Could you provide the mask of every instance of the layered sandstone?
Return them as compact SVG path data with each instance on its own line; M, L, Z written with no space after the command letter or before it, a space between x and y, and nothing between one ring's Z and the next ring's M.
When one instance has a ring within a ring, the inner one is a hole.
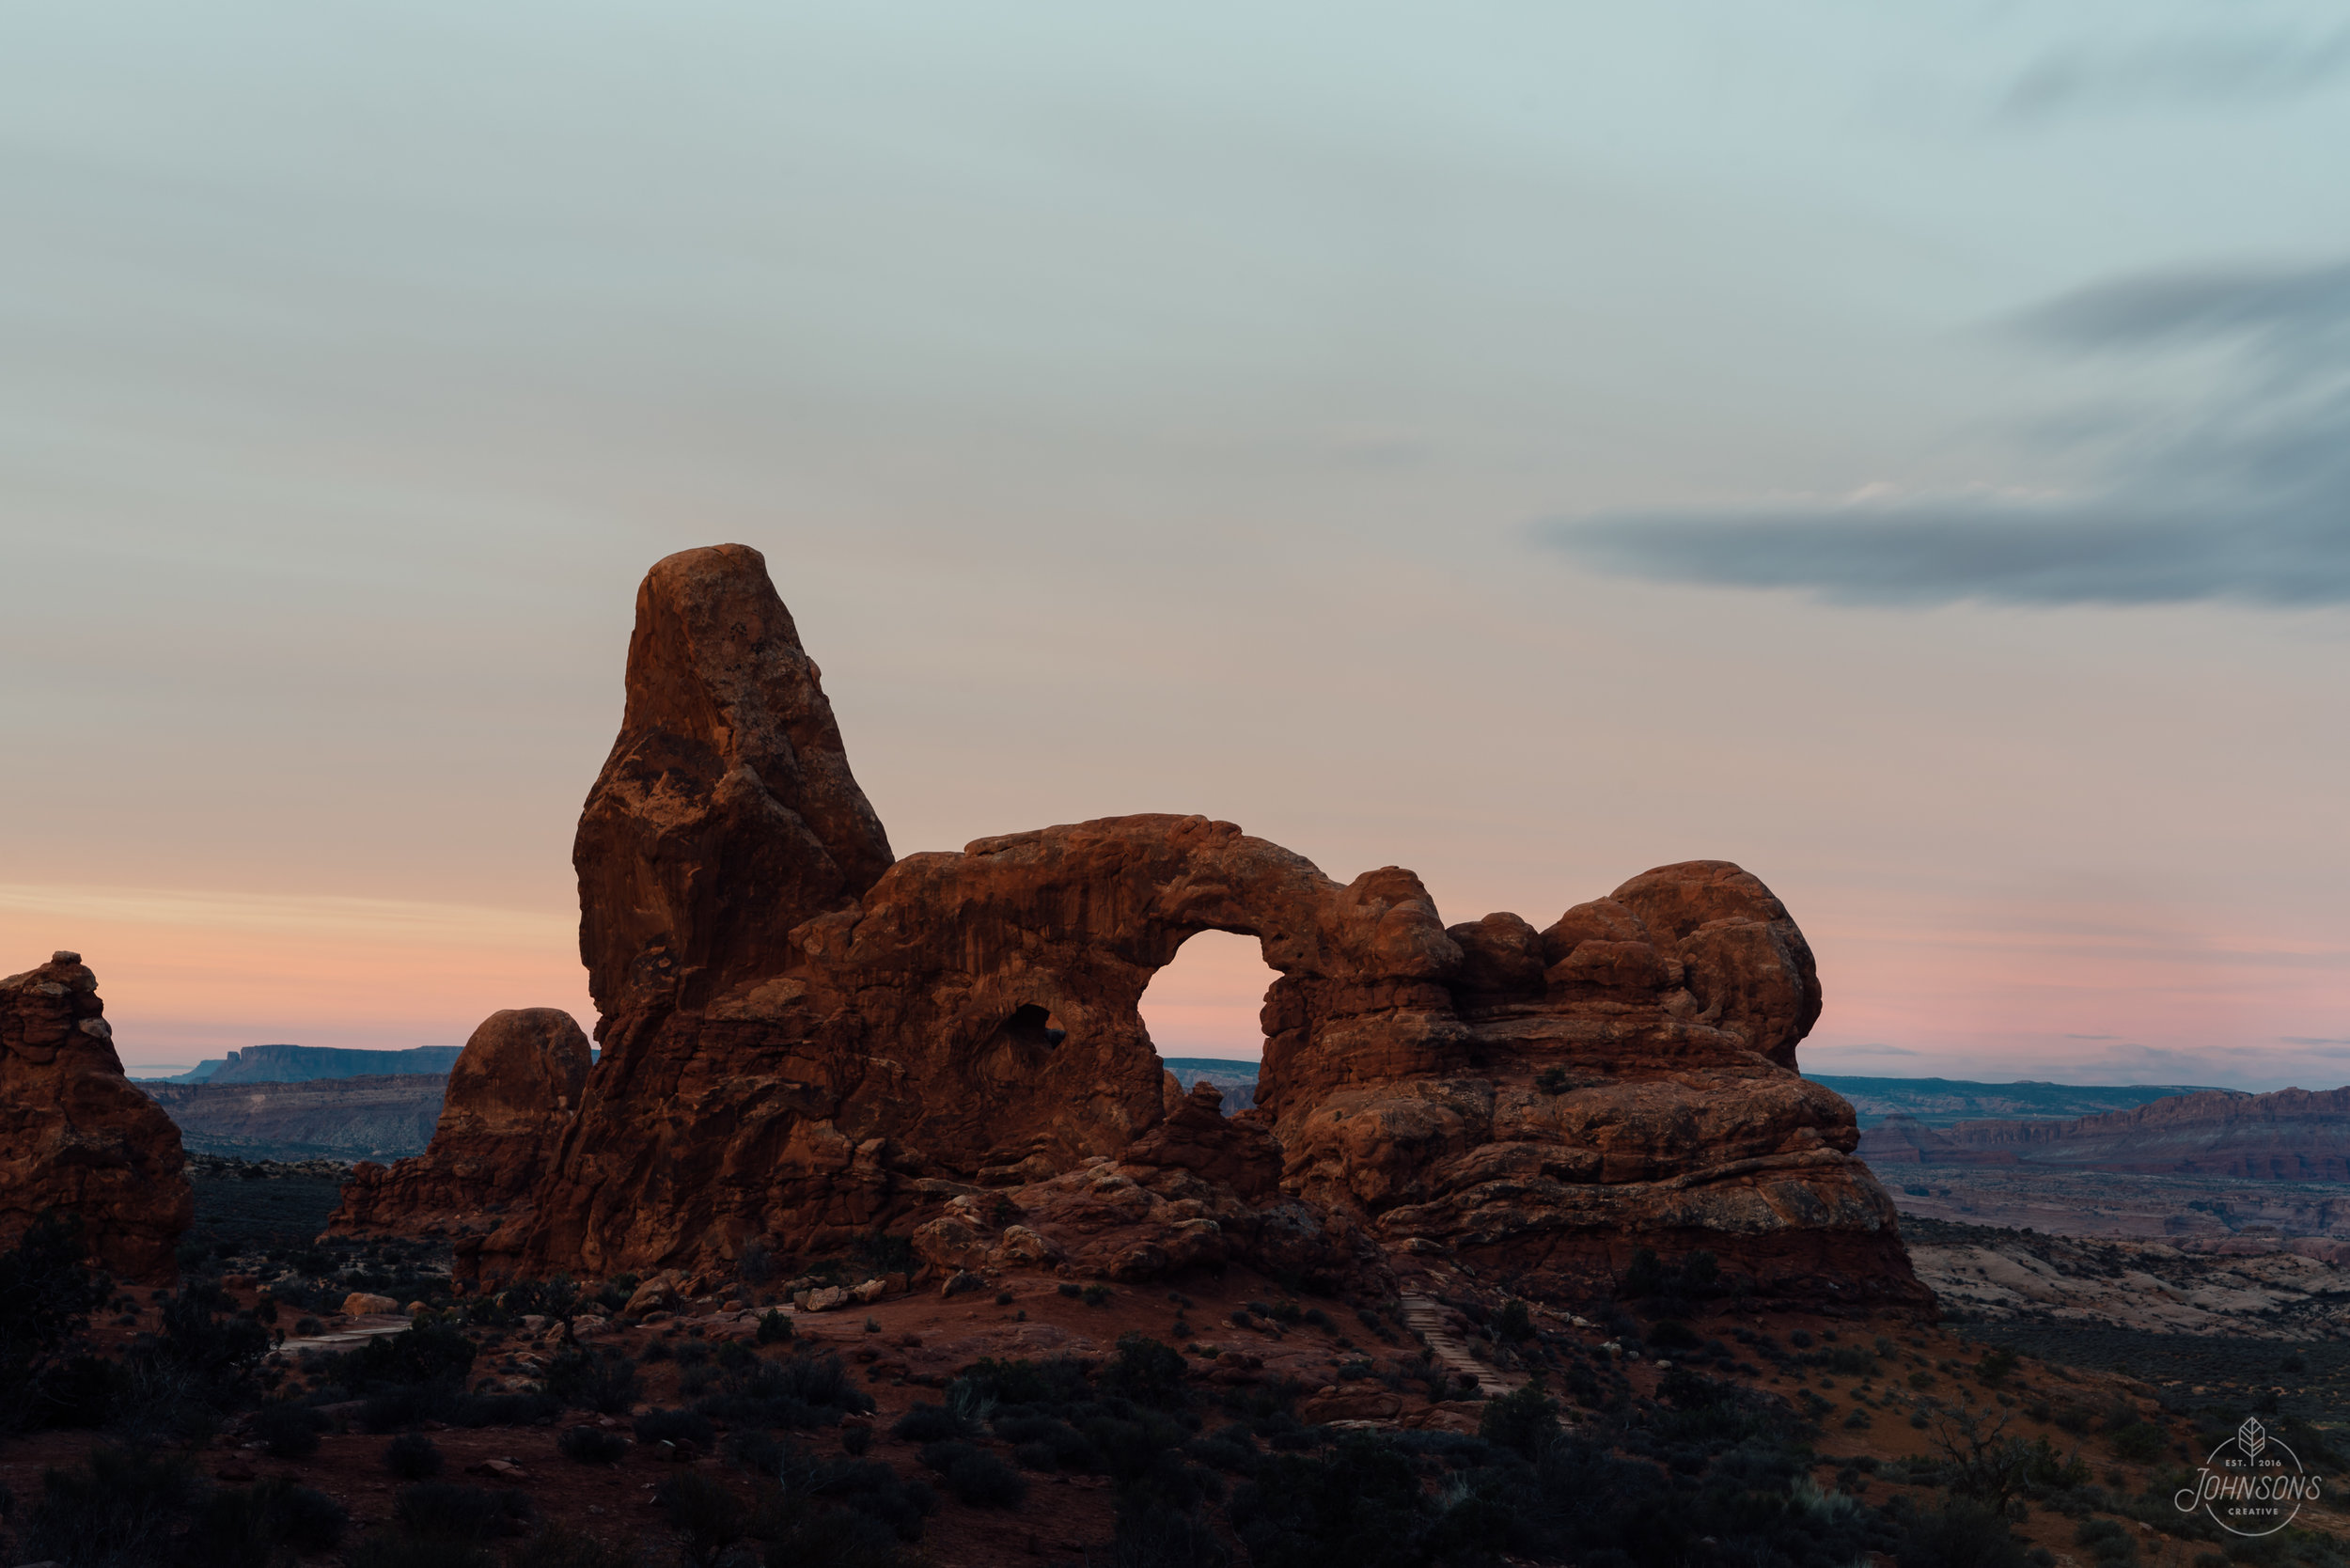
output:
M176 1276L175 1246L194 1215L180 1135L159 1105L126 1080L92 973L72 951L58 951L47 964L0 980L0 1246L11 1246L44 1212L55 1210L77 1216L95 1260L119 1278L146 1283L168 1281Z
M1767 1288L1923 1299L1899 1248L1890 1202L1856 1160L1850 1106L1795 1075L1793 1052L1820 1008L1813 961L1791 917L1756 878L1723 861L1658 868L1540 928L1512 914L1448 929L1417 875L1390 866L1339 883L1292 852L1201 816L1121 816L1002 836L897 860L852 773L819 678L755 551L728 545L669 557L640 590L622 732L584 811L574 854L603 1056L529 1204L481 1246L485 1271L608 1273L722 1264L754 1241L782 1254L826 1250L876 1225L916 1231L941 1269L992 1258L1123 1276L1238 1258L1342 1271L1419 1254L1493 1262L1564 1289L1601 1286L1637 1247L1712 1250ZM1278 979L1267 995L1258 1110L1225 1119L1207 1096L1170 1094L1136 1005L1152 975L1200 930L1253 934ZM428 1206L385 1191L372 1217L408 1224Z
M446 1076L437 1074L401 1074L287 1081L220 1083L137 1082L137 1087L165 1109L190 1152L258 1159L299 1160L311 1158L384 1159L420 1153L431 1138L442 1111Z
M2217 1177L2257 1181L2350 1182L2350 1089L2312 1091L2290 1089L2261 1094L2206 1090L2166 1097L2130 1109L2065 1120L1992 1120L1959 1121L1919 1151L1924 1164L2017 1164L2025 1167L2141 1174Z
M570 1014L556 1008L534 1008L496 1011L477 1027L451 1068L437 1125L424 1152L388 1167L363 1161L353 1171L328 1229L348 1234L400 1230L413 1233L476 1235L504 1224L525 1204L580 1105L591 1058L588 1040Z

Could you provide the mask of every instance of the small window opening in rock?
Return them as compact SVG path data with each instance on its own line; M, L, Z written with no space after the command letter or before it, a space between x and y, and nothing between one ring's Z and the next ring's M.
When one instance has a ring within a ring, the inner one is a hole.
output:
M1173 1072L1186 1091L1205 1078L1224 1094L1222 1109L1229 1115L1251 1106L1264 1043L1260 1019L1266 990L1278 977L1263 961L1261 944L1254 936L1205 930L1186 939L1171 961L1153 975L1140 1001L1140 1011L1152 1043L1166 1070Z
M1024 1004L1015 1010L1006 1026L1007 1033L1019 1044L1045 1049L1058 1045L1066 1037L1066 1030L1058 1025L1047 1009L1035 1004Z

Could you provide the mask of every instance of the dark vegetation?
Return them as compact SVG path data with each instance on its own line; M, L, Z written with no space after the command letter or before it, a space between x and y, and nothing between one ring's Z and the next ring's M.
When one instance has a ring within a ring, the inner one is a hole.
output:
M1968 1324L1964 1331L1971 1337L2047 1362L2125 1373L2159 1385L2203 1386L2210 1404L2234 1409L2238 1421L2247 1414L2280 1415L2326 1426L2350 1422L2350 1341L2281 1341L2232 1335L2188 1336L2087 1325Z

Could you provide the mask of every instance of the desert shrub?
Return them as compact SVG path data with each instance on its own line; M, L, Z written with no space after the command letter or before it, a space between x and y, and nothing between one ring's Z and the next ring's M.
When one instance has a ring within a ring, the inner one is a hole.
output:
M393 1533L373 1536L356 1545L343 1559L344 1568L501 1568L501 1559L485 1546L464 1543L422 1539Z
M872 1439L872 1431L870 1426L861 1424L844 1424L840 1435L842 1450L852 1456L860 1456L869 1451Z
M1039 1363L1026 1359L1005 1360L990 1357L979 1360L963 1373L957 1384L968 1385L1003 1406L1057 1404L1089 1398L1085 1365L1067 1357L1054 1357Z
M852 1247L851 1256L854 1265L864 1271L863 1278L885 1277L891 1274L913 1274L916 1260L911 1236L893 1236L877 1230L859 1237Z
M283 1478L272 1478L247 1487L218 1490L206 1497L183 1545L181 1560L191 1568L256 1568L333 1549L339 1544L349 1523L348 1513L328 1496Z
M1098 1283L1085 1285L1079 1294L1085 1305L1097 1308L1107 1306L1113 1294L1108 1286Z
M839 1357L834 1353L814 1354L802 1347L787 1358L762 1361L754 1358L748 1365L727 1372L716 1380L716 1391L698 1401L697 1407L703 1415L735 1423L804 1429L825 1424L845 1414L864 1414L874 1408L872 1399L855 1387Z
M518 1532L532 1513L527 1496L518 1490L496 1493L478 1487L434 1482L409 1486L400 1493L394 1504L393 1521L398 1529L411 1538L439 1543L479 1544Z
M394 1438L383 1450L385 1467L398 1479L410 1482L428 1481L440 1474L444 1466L444 1456L431 1439L419 1433L409 1433Z
M1128 1332L1117 1341L1117 1356L1100 1372L1096 1381L1104 1392L1122 1396L1137 1403L1157 1408L1173 1408L1185 1403L1186 1366L1181 1351L1141 1332Z
M791 1317L777 1309L769 1309L760 1317L757 1331L757 1342L761 1345L791 1341L795 1329Z
M202 1495L203 1483L190 1462L181 1455L153 1455L102 1444L93 1448L83 1464L69 1469L50 1468L43 1473L41 1497L30 1511L16 1555L24 1560L53 1560L78 1568L120 1565L124 1568L169 1560L170 1544L182 1516Z
M628 1440L619 1434L589 1426L577 1426L564 1433L557 1442L557 1450L564 1457L576 1463L601 1465L616 1465L624 1458L631 1445Z
M549 1362L543 1376L544 1392L567 1407L589 1409L606 1415L625 1415L642 1397L642 1386L635 1369L625 1355L610 1350L596 1350L577 1345L567 1345Z
M443 1382L461 1383L472 1365L478 1350L470 1339L453 1325L427 1324L414 1326L404 1332L377 1336L331 1362L333 1379L356 1391Z
M508 1568L637 1568L640 1560L637 1552L618 1544L603 1544L590 1536L551 1524L506 1559Z
M1064 1297L1076 1298L1082 1294L1083 1287L1073 1282L1064 1281L1056 1286L1057 1293Z
M454 1425L476 1431L484 1427L534 1425L559 1415L564 1407L560 1402L541 1392L461 1395L448 1402L441 1419Z
M2126 1525L2110 1518L2092 1518L2083 1521L2076 1528L2075 1543L2088 1549L2092 1558L2101 1564L2117 1565L2136 1563L2138 1557L2137 1544Z
M1903 1568L2029 1568L2024 1545L2016 1540L2001 1512L1976 1503L1953 1499L1938 1510L1915 1515L1904 1531L1898 1555Z
M2134 1420L2111 1430L2107 1439L2116 1456L2126 1462L2136 1464L2152 1464L2162 1457L2167 1446L2164 1435L2158 1427L2142 1420Z
M963 1502L970 1506L1014 1510L1025 1501L1029 1485L1026 1480L995 1454L975 1449L956 1458L945 1472L948 1488Z
M768 1545L767 1568L901 1568L912 1560L892 1526L869 1514L844 1508L808 1509L779 1528Z
M1529 1309L1524 1301L1514 1297L1508 1300L1496 1318L1493 1326L1497 1337L1506 1342L1520 1343L1534 1337L1535 1328Z
M655 1501L663 1508L678 1534L684 1559L696 1568L707 1568L733 1543L743 1537L748 1522L748 1510L723 1483L698 1471L685 1470L663 1482L656 1489Z
M1532 1460L1560 1433L1557 1403L1530 1384L1512 1393L1487 1403L1480 1414L1479 1435L1486 1441Z
M710 1419L693 1411L655 1409L635 1418L633 1430L638 1442L649 1444L662 1443L689 1444L699 1450L708 1450L715 1441L715 1431Z
M1196 1510L1182 1510L1148 1497L1120 1499L1112 1544L1112 1559L1117 1568L1220 1568L1230 1561L1230 1552L1210 1523Z
M1663 1319L1652 1325L1648 1336L1649 1342L1657 1349L1670 1351L1684 1351L1698 1348L1701 1342L1700 1338L1686 1324L1675 1319Z
M52 1212L42 1214L14 1246L0 1255L0 1433L47 1424L48 1384L55 1375L90 1314L103 1305L112 1286L86 1266L86 1247L77 1217ZM70 1397L68 1404L79 1407L85 1400Z
M272 1458L299 1459L316 1452L321 1445L321 1419L308 1407L286 1403L265 1404L250 1420L251 1433Z
M966 1424L948 1407L925 1402L916 1402L891 1428L892 1436L908 1441L929 1443L963 1437L967 1434Z
M926 1484L903 1482L888 1465L875 1460L846 1460L822 1467L806 1484L806 1498L835 1503L886 1527L900 1541L912 1542L920 1540L926 1516L936 1510L937 1498Z
M2016 1372L2020 1358L2014 1351L2006 1347L1996 1347L1982 1354L1976 1370L1979 1379L1985 1387L1998 1388Z
M258 1367L272 1345L267 1330L250 1317L224 1316L234 1305L214 1282L196 1278L163 1302L161 1335L142 1338L122 1359L123 1397L115 1419L126 1435L138 1441L193 1440L216 1431L221 1415L248 1403L257 1388Z

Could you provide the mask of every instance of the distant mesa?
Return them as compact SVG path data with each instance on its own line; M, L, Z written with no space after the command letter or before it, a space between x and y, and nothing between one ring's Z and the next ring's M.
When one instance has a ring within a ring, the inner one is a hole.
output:
M1540 927L1511 913L1448 927L1414 872L1386 866L1340 883L1292 852L1200 815L1109 816L898 857L854 775L822 681L756 550L726 544L661 560L639 588L620 731L582 812L573 853L602 1059L573 1079L586 1049L552 1027L498 1047L520 1075L511 1093L461 1090L462 1062L431 1152L350 1188L337 1228L360 1232L464 1229L460 1263L478 1278L724 1268L751 1254L822 1254L880 1227L910 1237L930 1272L1021 1265L1130 1281L1238 1261L1286 1276L1393 1286L1435 1268L1496 1268L1529 1292L1605 1292L1643 1247L1671 1257L1706 1249L1749 1288L1806 1300L1925 1307L1885 1191L1858 1160L1852 1106L1794 1070L1822 997L1811 954L1791 916L1757 877L1724 860L1658 867ZM1165 1071L1137 1011L1145 987L1191 935L1212 929L1254 936L1273 971L1252 1109L1222 1115L1223 1085Z
M436 1074L379 1074L299 1080L196 1083L149 1080L135 1083L171 1116L189 1152L251 1159L297 1161L321 1158L346 1161L395 1159L423 1152L442 1113L446 1077Z
M163 1081L180 1083L213 1083L297 1082L376 1075L446 1074L459 1058L460 1046L423 1046L401 1050L372 1050L272 1043L232 1050L227 1058L202 1061L189 1072Z
M1808 1079L1835 1090L1855 1106L1860 1127L1868 1129L1886 1117L1905 1116L1925 1126L1946 1127L1959 1121L2007 1118L2074 1118L2133 1108L2166 1097L2212 1092L2230 1092L2189 1086L2083 1086L2029 1080L2000 1084L1945 1079L1854 1076L1807 1074Z
M2011 1166L2027 1168L2295 1182L2350 1182L2350 1089L2312 1091L2291 1089L2260 1095L2217 1090L2166 1096L2130 1109L2074 1119L1960 1121L1945 1128L1929 1128L1907 1117L1891 1117L1865 1133L1857 1152L1873 1166Z

